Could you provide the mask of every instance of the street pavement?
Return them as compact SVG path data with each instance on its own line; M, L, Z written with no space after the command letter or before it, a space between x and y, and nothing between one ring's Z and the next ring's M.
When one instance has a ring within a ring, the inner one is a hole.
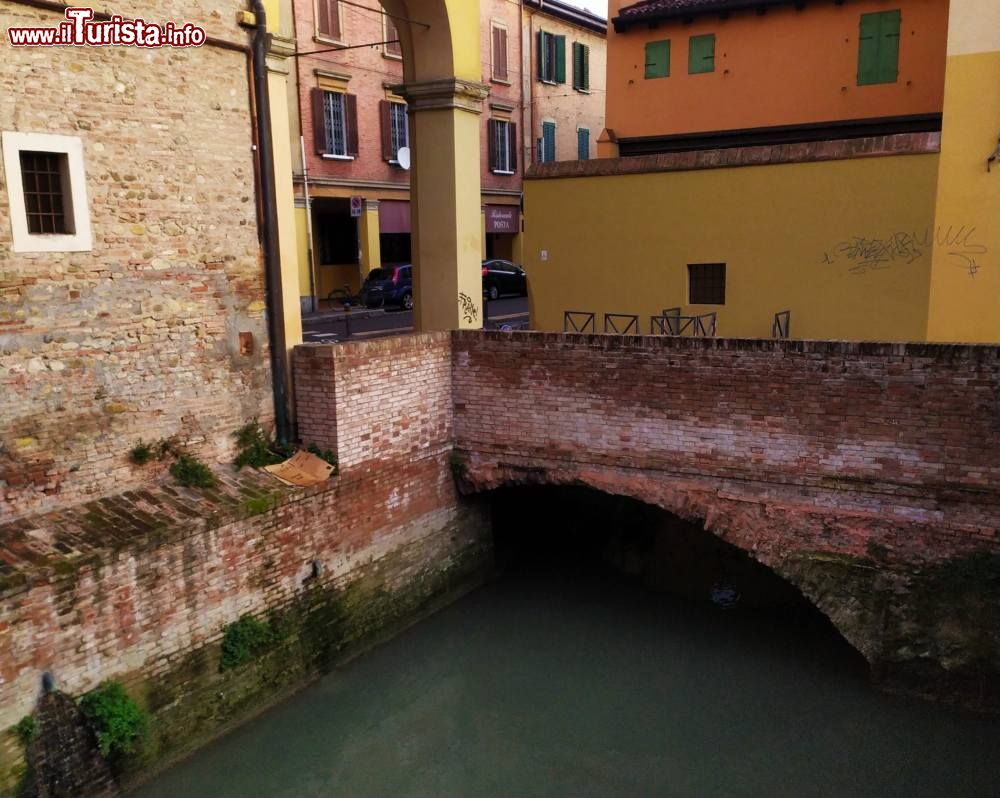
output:
M305 343L325 343L354 339L361 339L403 334L413 331L413 312L369 310L359 308L349 311L324 312L303 317L303 334ZM528 301L526 297L500 299L487 303L487 328L493 329L508 325L518 328L527 325L529 320Z

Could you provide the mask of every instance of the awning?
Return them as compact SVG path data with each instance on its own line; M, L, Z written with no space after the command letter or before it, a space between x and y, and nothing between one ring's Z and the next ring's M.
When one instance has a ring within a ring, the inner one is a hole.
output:
M383 234L406 233L411 233L410 205L409 201L382 200L379 205L379 232Z

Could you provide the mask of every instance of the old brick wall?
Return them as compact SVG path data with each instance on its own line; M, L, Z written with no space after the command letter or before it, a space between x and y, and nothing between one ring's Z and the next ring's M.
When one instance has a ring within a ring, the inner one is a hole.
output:
M346 471L365 463L367 467L399 457L401 451L411 457L425 456L450 449L452 437L451 340L448 333L426 333L417 335L338 345L314 344L296 347L294 358L299 433L304 443L314 443L336 450L341 468Z
M1000 485L1000 347L663 338L462 331L453 336L456 468L465 491L476 492L514 484L583 485L610 494L631 497L703 525L708 531L746 551L797 587L868 660L875 674L894 688L980 706L1000 707Z
M945 556L957 546L998 545L997 504L1000 494L1000 353L998 347L701 339L545 334L457 333L454 340L455 437L457 447L500 462L515 458L644 472L644 476L707 480L709 485L734 484L740 493L762 496L781 490L804 504L808 495L840 512L856 512L923 528L943 549L930 555Z
M246 54L209 45L188 50L124 48L5 48L0 80L0 130L77 136L82 140L94 243L92 252L12 254L6 179L0 173L0 520L35 511L52 509L143 482L145 472L130 467L126 452L139 441L177 436L208 460L226 459L232 451L231 433L248 418L272 416L263 296L263 278L257 236ZM210 35L241 45L247 42L234 17L241 4L220 0L196 3L178 0L166 3L124 2L113 11L157 22L194 22L205 26ZM56 24L58 14L0 0L0 26ZM254 335L253 354L240 354L239 333Z

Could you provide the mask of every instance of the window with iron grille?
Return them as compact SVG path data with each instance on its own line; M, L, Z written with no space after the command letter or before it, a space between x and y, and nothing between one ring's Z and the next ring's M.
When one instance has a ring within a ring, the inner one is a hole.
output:
M22 186L29 233L33 235L42 234L60 234L73 234L71 209L67 207L70 203L68 192L68 157L63 153L21 151L20 158Z
M347 156L347 139L346 124L345 95L338 92L326 92L324 97L325 107L326 141L328 145L328 154L342 156Z
M725 305L726 263L711 263L709 264L688 264L689 280L689 304L702 304Z
M407 107L404 103L389 103L390 109L391 143L393 156L392 160L397 160L400 148L409 147L408 136L408 126Z
M495 173L502 174L514 174L517 168L516 161L516 127L511 121L498 119L488 121L490 169Z

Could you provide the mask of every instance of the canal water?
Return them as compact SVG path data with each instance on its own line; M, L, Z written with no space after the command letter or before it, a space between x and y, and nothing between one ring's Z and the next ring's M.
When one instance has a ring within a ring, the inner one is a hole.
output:
M829 627L652 593L604 570L574 563L561 568L548 561L520 564L494 582L332 674L169 771L137 793L144 798L279 798L386 797L655 796L686 798L795 796L940 798L1000 796L1000 724L991 719L881 694L869 687L857 656Z

